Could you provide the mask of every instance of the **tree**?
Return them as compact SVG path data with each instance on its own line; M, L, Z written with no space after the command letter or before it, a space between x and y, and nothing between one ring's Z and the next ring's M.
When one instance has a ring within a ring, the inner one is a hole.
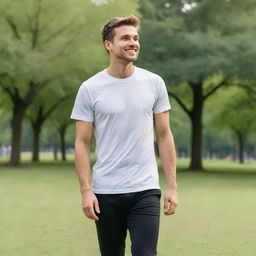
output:
M234 90L232 94L230 92L222 106L219 106L219 109L215 117L214 122L220 127L228 127L234 134L237 140L238 144L238 158L240 163L244 163L244 149L246 141L254 132L255 135L256 127L255 113L256 109L256 101L252 100L251 96L244 92L240 90Z
M11 165L20 165L20 152L22 128L22 123L25 113L36 97L44 87L53 85L56 80L73 77L76 77L78 71L82 72L87 75L96 70L105 62L104 57L104 49L100 50L101 44L98 31L107 18L119 12L120 14L133 11L136 7L136 2L123 0L117 6L114 0L107 4L97 5L88 0L60 1L62 0L30 0L20 1L2 0L0 3L0 29L1 35L0 44L1 56L0 79L0 89L8 96L12 112L11 122L12 134L12 152L10 162Z
M188 116L191 122L191 160L189 169L198 170L203 170L202 162L203 128L202 118L205 102L217 92L221 88L230 84L236 84L250 88L247 84L247 79L254 79L255 75L256 59L256 48L254 43L256 36L254 32L255 24L253 21L256 14L252 11L253 1L247 0L243 2L239 1L212 1L208 0L202 1L187 1L185 5L183 1L168 1L169 5L166 5L166 1L160 1L152 0L147 5L145 1L141 1L140 10L143 15L143 25L141 34L142 42L142 46L140 63L145 67L158 73L164 77L167 82L169 95L176 100ZM236 15L243 11L238 24Z
M72 108L74 101L74 97L70 97L72 98L68 98L65 102L62 101L54 111L50 118L47 120L48 124L48 127L52 130L54 130L59 137L60 147L60 149L62 161L66 161L66 142L65 138L68 126L73 123L73 121L70 117Z
M30 123L33 133L32 157L32 161L37 162L39 161L40 137L40 136L44 123L58 106L60 104L64 102L74 94L71 90L71 88L60 88L56 91L57 84L54 85L54 90L51 88L44 88L41 92L37 97L28 110L26 116ZM64 81L61 85L63 86Z

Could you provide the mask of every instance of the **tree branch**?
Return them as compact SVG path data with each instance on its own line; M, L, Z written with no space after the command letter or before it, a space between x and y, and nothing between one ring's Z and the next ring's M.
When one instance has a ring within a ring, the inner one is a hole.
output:
M252 88L254 87L251 86L246 84L240 83L228 83L229 86L236 86L244 88L247 92L249 96L252 100L256 102L256 90Z
M39 18L41 11L41 0L38 0L38 7L35 14L35 21L34 26L31 30L32 34L32 44L31 49L35 49L35 47L36 47L39 35Z
M72 123L73 123L71 119L64 121L60 124L59 125L58 127L57 125L57 130L60 132L64 131L62 132L64 132L67 127Z
M45 120L56 108L60 103L68 99L69 98L71 97L67 95L63 97L62 97L53 104L43 116L43 120Z
M14 34L15 38L19 39L20 41L21 39L21 37L19 33L16 25L10 17L5 16L5 19L11 28Z
M24 99L25 104L28 106L32 103L34 98L38 92L39 91L38 89L39 85L35 83L32 80L29 84L29 88Z
M224 80L216 86L214 87L207 93L203 96L203 100L205 100L210 96L214 94L219 88L225 85L226 85L226 80Z
M191 114L191 110L189 110L177 95L168 91L168 95L174 98L177 102L188 115L190 118Z
M38 91L40 91L42 89L49 83L58 77L58 75L53 75L55 76L50 77L47 79L41 82L40 83L38 86Z
M1 82L0 85L3 90L4 91L8 93L11 98L13 97L13 94L11 90L9 89L11 88L9 88L3 84Z
M7 73L5 71L4 73L0 73L0 78L1 76L2 80L0 83L0 86L3 90L4 91L9 95L11 99L14 104L23 104L23 102L22 98L21 98L17 87L13 86L15 87L11 87L5 84L9 84L14 85L15 83L14 79ZM9 79L9 81L4 81L4 79ZM5 82L7 83L4 83Z

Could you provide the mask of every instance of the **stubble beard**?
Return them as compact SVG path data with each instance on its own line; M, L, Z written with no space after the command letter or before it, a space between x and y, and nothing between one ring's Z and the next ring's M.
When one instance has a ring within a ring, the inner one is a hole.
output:
M133 62L137 60L139 55L139 51L138 49L134 56L129 57L128 58L126 53L125 51L122 55L122 52L118 57L117 55L118 59L122 60L126 62Z

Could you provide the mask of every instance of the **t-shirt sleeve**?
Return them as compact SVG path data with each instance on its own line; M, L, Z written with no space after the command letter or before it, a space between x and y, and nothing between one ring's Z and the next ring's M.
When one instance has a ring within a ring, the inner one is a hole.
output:
M157 87L157 96L153 109L153 113L155 114L163 112L171 109L171 105L170 104L168 95L167 91L166 86L162 78L160 76L158 82Z
M72 119L85 121L89 122L93 122L94 120L94 111L93 109L91 99L88 90L85 85L82 84L78 91L70 118Z

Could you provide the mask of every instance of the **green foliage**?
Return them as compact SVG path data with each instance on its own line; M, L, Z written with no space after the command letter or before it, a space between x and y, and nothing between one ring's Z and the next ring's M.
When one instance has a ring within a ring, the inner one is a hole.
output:
M58 128L66 124L68 124L72 122L72 121L70 118L72 108L74 100L74 97L72 97L60 103L51 116L48 120L47 123L48 126L54 128Z
M158 23L154 24L150 21L144 21L144 27L141 34L143 47L141 51L141 63L146 67L157 72L166 78L170 84L177 84L187 82L197 83L206 80L210 77L219 74L224 74L225 77L231 77L254 78L255 74L256 60L256 47L254 43L256 38L256 34L243 33L243 34L220 38L211 33L203 33L199 31L191 33L172 33L167 23Z
M10 128L8 123L8 119L9 117L5 110L0 108L0 132L1 130L0 137L0 148L3 145L9 145L10 143Z
M182 11L183 1L168 1L170 7L166 8L163 1L158 1L152 0L147 4L142 0L140 9L143 15L143 26L141 32L141 42L142 46L140 63L147 68L155 71L160 74L168 80L170 84L178 84L184 82L201 82L217 74L223 74L227 77L255 78L256 56L256 48L255 44L256 36L254 29L256 25L254 21L256 15L252 8L253 1L248 0L243 2L239 1L194 1L197 5L189 11ZM240 12L244 13L239 19L237 18ZM156 13L162 13L161 17L157 17ZM150 14L155 7L155 14ZM147 6L151 6L149 11Z
M243 1L235 0L214 0L216 1L208 0L194 0L189 2L195 2L196 4L195 8L192 8L185 17L188 31L199 31L207 32L211 31L220 36L239 34L250 31L254 31L256 27L255 19L256 15L254 10L255 6L255 0L247 0Z
M240 89L236 89L230 90L228 94L222 96L223 103L217 108L214 120L215 124L221 127L229 127L233 132L237 133L241 133L246 140L251 134L256 132L256 122L255 118L256 104L249 95Z
M176 21L178 20L178 16L182 16L182 14L183 14L181 10L183 6L183 2L181 1L177 1L173 0L169 1L163 0L149 0L151 1L145 0L141 0L139 1L140 5L139 10L143 15L143 18L148 20L161 21L168 19L171 21L171 18L176 18L175 22ZM173 24L174 26L174 21Z
M175 139L175 146L178 152L187 152L189 151L190 143L190 121L188 117L176 102L174 100L170 102L172 108L170 112L170 126Z
M100 29L107 19L117 14L126 15L130 12L134 12L136 8L136 2L123 0L111 1L107 4L97 5L88 0L84 1L80 0L71 1L49 0L33 0L19 1L3 0L0 4L0 31L2 36L0 40L1 60L1 66L0 70L2 87L6 87L12 91L17 90L20 96L24 97L29 89L29 84L32 80L36 85L40 84L38 90L51 81L71 80L76 84L77 75L82 73L85 78L103 66L106 62L105 54L100 37Z

